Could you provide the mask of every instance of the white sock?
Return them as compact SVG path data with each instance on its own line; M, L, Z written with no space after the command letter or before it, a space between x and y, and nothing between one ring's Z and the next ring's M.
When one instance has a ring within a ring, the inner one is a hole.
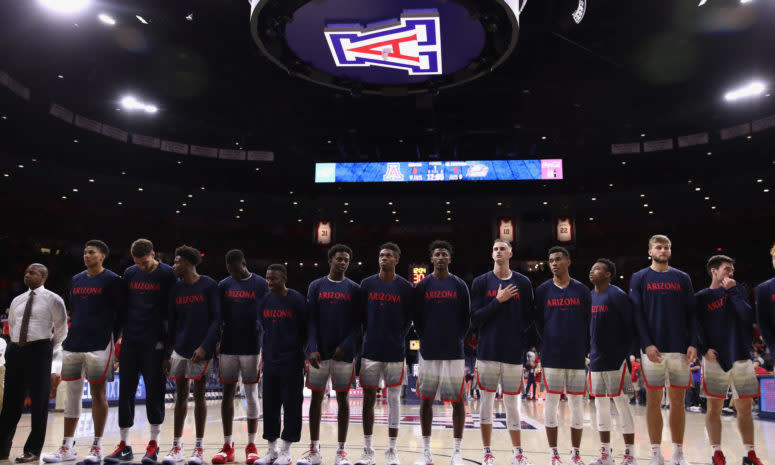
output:
M674 443L673 446L673 456L681 456L683 455L683 451L682 444L678 444Z
M73 437L64 437L63 444L63 445L67 447L68 449L73 447L74 445L74 441Z
M231 445L232 443L232 437L231 435L227 436L225 434L224 439L224 443L228 445Z
M268 449L270 453L272 453L276 452L276 448L277 442L276 440L272 441L268 441Z
M484 446L483 448L483 452L486 456L486 454L491 454L491 447L489 446Z
M158 445L158 440L160 435L161 429L161 425L155 425L151 424L150 427L150 437L152 441L156 441Z
M318 452L320 451L320 441L318 440L316 440L311 442L311 449L312 449Z
M125 443L128 443L128 439L130 430L130 428L120 428L120 440Z
M720 451L721 449L720 445L716 444L717 445L711 445L713 453L717 452L715 451Z
M197 437L195 440L195 448L202 448L203 438L201 437Z
M559 452L557 447L551 447L551 455L554 456L559 456Z
M256 433L248 433L248 442L249 444L253 444L255 443Z
M624 455L628 455L633 456L632 451L634 447L634 445L632 444L625 444Z
M651 444L651 449L652 457L662 456L661 445L659 444Z
M338 450L345 450L345 442L341 442L337 443L339 444L338 446Z
M389 437L388 446L389 449L395 449L395 448L397 444L397 437Z
M605 449L606 453L611 454L611 447L610 443L601 443L601 448Z
M575 447L574 446L571 450L571 455L574 456L579 456L580 454L579 448Z
M516 456L523 455L523 449L520 447L522 446L514 446L513 448L512 446L513 454Z
M372 449L372 435L364 435L364 448L371 449Z
M96 437L95 435L93 442L93 446L102 447L102 438L100 437Z
M453 449L455 452L459 452L461 447L462 438L453 438Z
M748 452L755 452L755 448L753 444L744 444L744 448L747 455Z
M174 437L173 440L173 447L178 447L182 448L182 438L180 437Z
M430 449L430 443L431 437L429 436L423 436L422 438L423 442L423 446L425 451L429 451Z
M282 443L282 447L281 452L285 454L288 454L290 450L292 443L289 441L283 440Z

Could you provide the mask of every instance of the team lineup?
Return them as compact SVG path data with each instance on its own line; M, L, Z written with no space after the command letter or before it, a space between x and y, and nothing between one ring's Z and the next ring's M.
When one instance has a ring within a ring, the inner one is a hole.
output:
M29 290L14 299L10 307L11 343L8 350L5 400L0 415L0 460L8 458L27 388L32 399L32 430L18 464L41 457L48 409L35 407L50 388L50 379L42 375L40 386L28 380L31 370L51 372L52 354L61 344L61 380L66 382L63 445L41 458L49 464L77 460L74 438L80 416L85 381L90 382L94 439L83 461L88 464L136 461L130 442L138 381L144 378L150 438L141 461L144 465L204 464L206 460L203 445L207 414L205 389L216 359L223 392L221 411L224 445L211 459L212 464L234 463L236 454L232 438L236 384L242 381L247 407L246 463L261 465L318 465L324 462L320 445L322 404L329 381L336 395L338 432L334 465L376 465L373 442L374 414L378 388L385 386L388 409L388 445L384 453L384 465L400 465L397 448L401 403L400 390L406 376L406 337L413 325L420 338L418 383L422 452L413 465L434 465L431 443L434 401L451 402L453 427L452 465L463 465L461 446L466 414L464 338L471 328L478 334L475 380L481 392L479 407L483 465L497 463L491 446L496 392L502 392L513 465L531 465L521 445L521 401L527 349L539 346L546 394L544 421L551 465L563 465L558 446L560 396L569 398L570 465L584 465L580 454L586 393L596 398L594 423L600 438L599 455L590 465L614 465L611 431L613 402L622 441L620 464L636 465L634 420L627 396L632 392L629 357L639 353L647 392L647 420L651 454L649 465L663 465L661 401L665 387L670 401L669 426L673 446L669 465L689 465L684 456L684 390L691 385L690 363L702 356L702 391L707 400L706 425L713 465L725 465L721 444L721 408L730 388L736 401L737 423L744 447L743 465L762 465L755 452L752 400L759 396L759 386L749 354L751 329L755 322L766 342L775 343L775 278L758 285L753 307L744 289L734 281L734 258L716 254L705 264L711 286L696 293L689 275L669 265L672 243L665 235L654 235L647 241L651 265L631 275L629 293L610 283L617 266L605 257L595 261L587 276L594 289L570 276L571 253L559 245L546 252L552 277L534 290L530 278L510 268L512 245L495 239L491 251L494 269L474 279L471 287L450 271L454 249L449 242L436 240L428 248L433 271L415 286L395 272L402 253L398 245L388 241L378 249L379 272L357 284L346 276L354 251L339 243L328 249L329 274L310 283L306 296L287 286L287 269L281 264L268 265L264 278L249 270L243 252L235 249L225 254L228 277L219 282L196 271L203 254L185 244L175 250L173 267L158 261L151 241L138 238L130 247L134 263L120 276L102 266L110 251L104 242L92 239L85 244L83 258L86 269L73 277L64 300L44 287L49 270L41 264L28 265L23 279ZM106 383L113 380L115 341L121 340L118 419L121 438L113 453L103 450L102 438L108 414ZM363 392L363 447L357 460L351 461L346 451L350 410L348 394L358 375ZM166 378L176 381L173 440L169 452L161 458L160 439ZM309 406L310 449L298 461L291 459L291 444L301 441L304 386L313 392ZM195 434L193 450L187 460L182 437L193 380ZM263 436L268 449L258 454L259 379L262 383ZM43 361L33 367L17 362L25 357ZM44 317L34 312L46 304ZM775 268L775 246L769 251Z

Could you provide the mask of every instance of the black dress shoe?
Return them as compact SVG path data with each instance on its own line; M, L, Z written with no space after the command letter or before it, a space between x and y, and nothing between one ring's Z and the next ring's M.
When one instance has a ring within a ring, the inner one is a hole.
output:
M23 463L38 462L39 460L39 456L26 451L23 455L16 457L15 462L18 463Z

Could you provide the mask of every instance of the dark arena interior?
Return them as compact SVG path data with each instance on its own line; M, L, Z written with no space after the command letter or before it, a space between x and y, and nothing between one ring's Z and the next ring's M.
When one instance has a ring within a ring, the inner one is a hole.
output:
M202 252L198 272L219 281L228 275L224 255L233 248L243 250L248 270L264 277L269 264L285 264L288 286L306 296L309 284L329 271L327 249L338 242L353 249L346 275L356 283L380 271L380 245L392 241L402 248L396 273L415 284L434 272L428 245L435 240L449 241L455 249L449 269L470 287L474 278L493 269L493 242L500 237L513 246L510 268L529 277L534 289L553 276L547 251L557 245L570 251L570 275L591 289L588 270L602 257L617 265L610 282L628 292L632 274L650 265L649 238L659 233L671 238L673 266L688 273L696 292L713 284L706 263L714 254L734 257L734 276L754 316L764 312L754 304L757 285L773 277L775 234L775 62L775 2L767 0L261 0L0 0L0 306L8 342L7 308L28 287L23 280L28 265L39 262L49 268L46 288L66 298L72 277L84 270L84 243L97 238L110 246L103 266L119 275L134 262L129 247L138 237L152 240L157 260L172 266L176 248L185 244ZM712 455L702 418L687 422L687 455L694 464ZM775 430L759 409L754 414L757 450L764 463L775 463ZM773 359L760 327L749 326L748 348L771 374ZM550 453L542 434L522 432L533 463L548 463ZM207 462L221 444L219 407L211 407L205 454ZM644 407L637 406L637 456L644 465L650 460ZM398 439L403 462L410 463L423 447L409 428ZM733 422L725 421L724 447L731 462L743 451ZM593 412L581 452L587 462L599 455ZM463 450L466 460L482 463L478 434L467 433ZM45 452L60 445L61 416L51 413ZM359 455L361 428L351 426L352 460ZM293 447L295 460L307 446L307 399L302 443ZM120 428L107 423L106 457ZM20 425L10 459L23 452ZM775 415L775 386L768 385L770 416ZM563 461L569 439L560 421ZM511 445L503 435L502 459L507 459ZM161 442L165 453L171 436L165 428ZM446 438L433 452L453 448ZM323 433L332 448L334 429ZM88 426L82 446L92 439ZM414 345L406 355L418 359Z

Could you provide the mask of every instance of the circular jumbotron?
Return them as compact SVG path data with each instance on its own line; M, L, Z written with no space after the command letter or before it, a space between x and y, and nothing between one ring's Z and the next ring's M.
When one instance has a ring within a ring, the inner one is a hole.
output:
M258 46L267 57L290 74L329 87L350 92L354 95L369 94L392 96L432 92L462 84L491 72L511 54L516 45L519 32L519 0L251 0L251 33Z

